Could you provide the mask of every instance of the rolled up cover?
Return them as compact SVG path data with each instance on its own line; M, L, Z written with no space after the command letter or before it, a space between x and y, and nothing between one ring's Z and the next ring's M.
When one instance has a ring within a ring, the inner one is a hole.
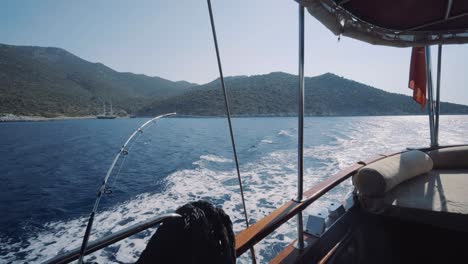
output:
M468 169L468 146L461 146L457 147L452 147L429 151L428 153L432 160L434 164L434 168L441 169Z
M414 177L429 172L433 167L433 163L431 158L424 152L417 150L413 150L389 157L383 159L368 165L359 170L353 177L353 183L361 195L367 196L380 197L401 183Z

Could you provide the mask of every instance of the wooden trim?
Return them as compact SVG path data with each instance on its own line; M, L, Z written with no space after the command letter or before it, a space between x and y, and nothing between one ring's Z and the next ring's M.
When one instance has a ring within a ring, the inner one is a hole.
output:
M306 251L296 249L294 246L297 240L295 240L290 244L273 259L268 263L271 264L276 264L295 263L302 260ZM312 245L316 243L317 242L319 238L313 236L306 233L304 233L304 240L308 245ZM313 262L308 262L311 263Z
M365 165L360 164L355 164L326 179L304 193L304 200L300 203L291 200L254 224L236 235L236 253L238 257L248 249L253 246L294 216L298 213L302 211L324 194L351 176ZM383 158L382 156L377 159Z
M317 237L308 233L304 233L304 238L308 245L304 250L300 250L294 247L296 240L291 243L282 251L277 254L270 262L270 264L279 264L302 263L317 263L340 241L353 229L350 227L355 220L355 216L356 208L353 208L349 211L348 211L335 222L330 229L323 233L321 237Z
M357 162L356 164L338 173L324 181L321 183L327 183L333 186L327 186L328 190L334 187L347 178L351 176L359 170L359 168L385 158L403 153L413 149L408 149L399 152L382 154L376 157L366 160ZM298 260L301 259L306 252L299 252L293 247L294 242L292 242L282 251L275 257L271 263L294 263ZM415 149L426 152L431 150L462 146L468 146L468 145L464 144L462 145L451 145L434 147ZM314 195L318 195L318 199L323 193L314 192L320 184L306 192L305 196L309 198L306 199L312 199ZM313 240L317 238L304 234L305 240ZM238 249L243 249L239 246L242 246L236 244L237 253L242 252ZM273 215L277 211L283 208L283 206L272 213ZM251 230L247 229L238 235ZM245 242L237 239L236 236L236 242ZM341 177L345 177L341 181L337 182ZM266 218L272 216L270 215L258 222L259 223ZM252 237L256 236L253 233ZM354 170L355 166L358 168ZM333 252L330 253L333 255ZM323 259L326 260L326 257ZM250 232L254 232L253 230Z
M326 264L337 251L341 248L345 241L349 240L351 237L352 232L350 231L348 231L342 239L328 252L325 255L318 263L319 264Z
M366 165L385 158L403 152L399 152L386 155L380 156L364 161L362 161L351 166L324 180L304 193L304 200L299 203L292 200L286 203L248 228L242 231L236 235L236 255L239 256L252 247L294 216L305 209L311 204L327 192L356 173L358 170Z
M314 259L309 259L310 255L309 250L302 251L295 248L294 244L297 240L290 244L273 259L268 264L276 264L299 263L315 263L316 260L318 264L326 264L337 250L341 247L344 241L350 238L351 233L349 230L320 260L316 259L318 256L317 251L313 252L314 256ZM304 233L304 241L310 245L315 245L315 248L320 245L316 245L320 238Z

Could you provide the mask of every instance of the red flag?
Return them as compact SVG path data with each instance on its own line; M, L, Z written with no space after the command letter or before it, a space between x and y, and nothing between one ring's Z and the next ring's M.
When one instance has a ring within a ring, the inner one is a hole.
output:
M426 101L426 68L425 47L413 47L412 49L410 70L409 79L409 86L413 91L413 99L420 104L422 109L425 107Z

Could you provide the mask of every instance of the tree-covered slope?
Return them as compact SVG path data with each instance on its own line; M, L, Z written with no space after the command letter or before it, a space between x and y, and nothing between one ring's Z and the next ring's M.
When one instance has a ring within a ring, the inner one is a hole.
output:
M53 116L58 115L81 116L101 113L103 102L112 102L116 112L148 116L175 111L183 115L218 116L226 114L219 79L203 85L196 85L184 81L174 82L161 78L129 73L118 72L100 63L90 63L60 48L50 48L6 45L0 44L0 114L6 113L25 115ZM423 113L418 105L408 96L386 92L366 85L328 73L323 75L305 78L306 115L378 115L401 114L419 114ZM297 111L297 76L280 72L261 75L227 77L226 81L233 115L274 116L296 115ZM441 114L468 114L468 106L447 103L441 103Z
M95 114L102 111L102 101L110 102L112 101L115 109L131 113L154 100L164 98L182 93L189 87L194 85L186 82L174 82L157 77L151 77L129 73L120 73L100 63L92 63L82 59L62 49L37 47L4 45L0 43L0 113L8 113L28 115L41 115L45 116L61 114L66 115L76 115Z
M328 73L315 77L309 77L305 79L305 106L307 115L364 115L419 114L423 113L419 105L414 102L411 97L399 94L394 94L360 83ZM229 77L225 79L228 90L233 115L253 115L258 116L269 115L295 115L297 111L297 88L298 80L297 76L280 72L276 72L264 75ZM219 79L210 83L196 87L183 94L163 100L159 100L139 111L140 115L152 115L174 111L184 115L221 115L225 113L223 99ZM468 114L468 106L448 103L441 103L441 114Z

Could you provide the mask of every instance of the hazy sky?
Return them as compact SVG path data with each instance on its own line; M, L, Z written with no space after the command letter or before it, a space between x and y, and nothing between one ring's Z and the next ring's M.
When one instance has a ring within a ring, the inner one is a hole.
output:
M0 10L0 43L19 45L29 45L61 47L89 61L102 63L116 70L158 76L172 80L185 80L198 83L208 82L218 77L215 54L210 28L206 0L137 0L82 0L78 1L16 0L3 0ZM297 3L292 0L212 0L225 75L252 75L280 71L297 74ZM318 22L307 14L306 19L306 76L312 76L330 72L395 93L412 94L407 87L410 56L410 49L374 46L343 37L340 42ZM442 100L447 101L468 104L468 45L460 46L444 46L442 78ZM437 49L433 48L434 69Z

